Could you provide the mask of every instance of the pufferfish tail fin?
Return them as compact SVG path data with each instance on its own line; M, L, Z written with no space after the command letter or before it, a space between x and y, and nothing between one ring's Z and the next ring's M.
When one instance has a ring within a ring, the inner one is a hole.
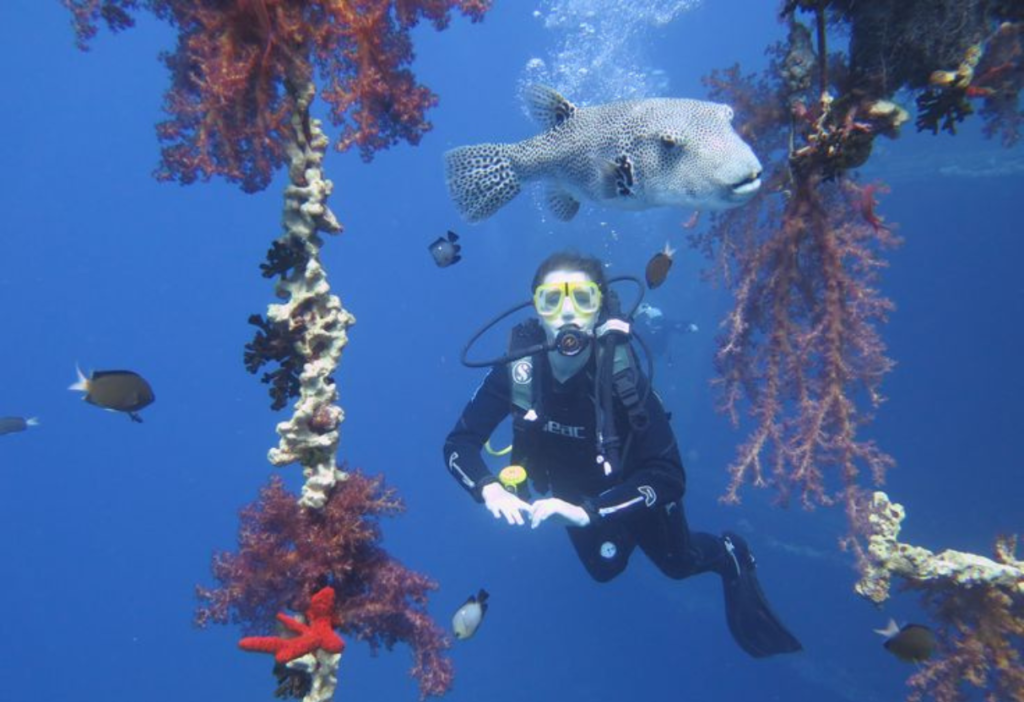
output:
M456 148L444 153L446 180L451 198L462 216L469 222L477 222L488 218L518 195L521 189L521 184L510 157L511 146L503 144L481 144Z

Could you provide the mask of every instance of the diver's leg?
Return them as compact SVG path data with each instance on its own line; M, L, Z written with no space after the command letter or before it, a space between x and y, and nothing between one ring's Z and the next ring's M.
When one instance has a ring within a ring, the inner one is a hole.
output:
M735 640L749 655L758 658L784 653L796 652L802 649L800 642L784 625L772 609L761 588L755 572L756 562L745 540L735 533L725 531L722 540L732 565L728 572L722 576L728 626Z
M582 528L567 526L567 532L581 562L591 576L598 582L606 582L617 576L625 569L630 555L635 547L635 540L630 532L617 525L600 524Z
M728 531L720 538L706 533L689 531L680 501L657 513L648 514L634 525L633 531L641 548L662 572L670 577L679 579L710 571L718 573L722 578L728 626L735 640L750 655L757 658L802 650L801 645L776 616L763 593L755 572L755 560L743 538Z
M672 579L681 579L712 570L722 575L729 572L732 566L722 539L707 533L690 531L685 518L682 502L676 501L657 511L638 515L633 530L640 548L663 573Z

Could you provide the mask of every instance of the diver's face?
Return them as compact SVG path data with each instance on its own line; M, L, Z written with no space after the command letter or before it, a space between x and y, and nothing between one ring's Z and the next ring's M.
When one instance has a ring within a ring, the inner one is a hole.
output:
M581 312L571 294L565 294L557 311L549 315L539 315L549 341L553 340L560 329L565 326L572 324L577 326L583 331L588 333L592 332L596 324L598 315L596 309L593 313ZM549 285L562 286L574 284L594 282L587 274L580 271L556 270L547 274L540 283L545 286Z

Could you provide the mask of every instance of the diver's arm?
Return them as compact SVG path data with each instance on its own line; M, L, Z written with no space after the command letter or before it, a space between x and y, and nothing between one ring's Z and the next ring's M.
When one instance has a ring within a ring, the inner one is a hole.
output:
M649 392L646 405L649 421L646 430L636 431L630 443L627 468L635 466L624 478L623 482L582 505L592 520L617 518L646 509L662 508L669 503L679 500L685 492L685 475L675 436L660 400L655 392Z
M485 506L495 519L504 518L509 525L523 526L525 522L522 513L533 516L533 506L507 490L499 482L488 482L481 488L480 493Z
M510 396L508 372L502 365L492 369L465 408L455 426L447 437L444 446L444 459L448 470L458 483L478 501L483 501L482 488L490 483L496 483L497 479L488 469L481 455L481 449L493 431L510 412Z
M569 503L559 498L552 498L538 499L532 503L530 512L531 522L531 528L535 529L542 523L552 517L559 517L571 525L578 527L587 527L592 520L590 515L586 509L580 506Z

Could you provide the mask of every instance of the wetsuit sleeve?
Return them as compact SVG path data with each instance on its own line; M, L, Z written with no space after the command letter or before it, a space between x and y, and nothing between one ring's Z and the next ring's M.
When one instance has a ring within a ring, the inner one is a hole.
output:
M494 430L509 413L511 404L508 373L506 368L499 366L492 369L465 408L455 426L448 435L444 445L444 459L449 473L478 501L482 501L481 491L484 486L498 480L487 468L481 454L481 449Z
M649 418L649 424L645 430L633 430L626 457L625 476L621 483L605 491L584 507L593 520L617 518L643 510L663 507L682 498L685 491L685 474L676 439L667 415L657 394L652 391L648 395L645 407ZM619 406L621 426L625 429L628 425L628 419L624 408Z

